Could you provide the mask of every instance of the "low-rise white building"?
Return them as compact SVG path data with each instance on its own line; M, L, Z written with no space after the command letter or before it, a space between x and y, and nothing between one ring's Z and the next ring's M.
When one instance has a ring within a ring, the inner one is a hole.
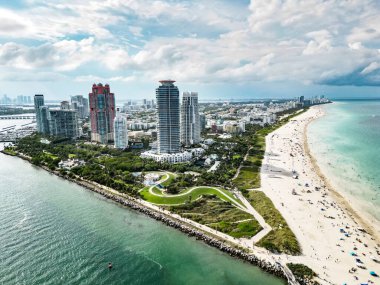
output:
M187 149L189 150L183 152L175 153L168 154L168 153L159 154L158 155L157 150L152 150L144 152L141 155L142 158L152 159L158 162L177 163L181 163L190 161L194 158L196 158L200 157L204 154L205 150L202 148L193 148L191 149Z
M58 167L62 169L67 169L67 170L72 168L78 166L84 165L86 163L82 160L76 159L69 159L65 161L61 161L58 163Z
M159 154L155 151L146 151L141 154L142 159L143 158L152 159L156 161L157 162L178 163L186 162L190 161L193 157L193 155L189 152L171 153L170 155L169 153Z
M200 157L205 153L205 149L201 148L194 148L187 150L190 151L192 153L193 157Z

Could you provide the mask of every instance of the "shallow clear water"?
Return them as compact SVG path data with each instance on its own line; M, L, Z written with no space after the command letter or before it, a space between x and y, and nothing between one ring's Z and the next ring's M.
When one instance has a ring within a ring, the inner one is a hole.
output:
M355 200L359 207L366 211L380 221L380 105L380 101L372 100L349 100L347 101L340 101L324 106L325 116L313 122L309 128L308 134L311 151L316 157L324 173L333 183L339 190L344 192L350 200Z
M41 170L20 159L0 154L0 284L240 284L275 285L284 283L253 266L230 257L223 253L141 214L120 206L96 194ZM114 269L109 272L107 265L109 261L113 261Z

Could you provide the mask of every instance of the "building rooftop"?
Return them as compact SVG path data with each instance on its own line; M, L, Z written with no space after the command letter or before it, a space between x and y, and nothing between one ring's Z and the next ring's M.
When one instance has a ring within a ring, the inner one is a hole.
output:
M171 84L177 81L169 79L168 79L166 80L160 80L159 82L163 84Z

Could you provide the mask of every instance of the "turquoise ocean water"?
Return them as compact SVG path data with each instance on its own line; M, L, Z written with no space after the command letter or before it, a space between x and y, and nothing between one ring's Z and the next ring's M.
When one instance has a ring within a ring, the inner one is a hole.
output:
M20 159L0 154L0 284L120 284L224 284L279 285L285 283L253 266L233 258L221 252L141 214L122 207L96 194L41 170ZM109 261L113 261L114 269L109 272L107 265Z
M308 135L311 151L316 158L323 172L336 188L354 204L358 210L362 210L374 217L379 221L380 219L380 100L346 100L344 101L338 101L323 107L326 113L325 116L313 122L308 129Z

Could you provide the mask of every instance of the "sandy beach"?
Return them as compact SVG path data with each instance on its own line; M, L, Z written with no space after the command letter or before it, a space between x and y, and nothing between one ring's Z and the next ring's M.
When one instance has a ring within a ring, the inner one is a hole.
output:
M333 189L327 178L323 176L315 160L311 155L308 147L306 131L309 123L323 115L323 108L316 105L306 112L298 116L285 125L266 137L266 152L261 172L262 182L261 190L269 197L280 211L297 237L302 249L302 255L297 257L287 257L288 261L304 263L313 269L320 277L318 281L322 284L356 284L365 283L380 284L380 278L370 276L370 270L380 274L380 264L372 259L380 260L380 255L377 237L373 228L362 216L357 214L340 193L338 189Z

